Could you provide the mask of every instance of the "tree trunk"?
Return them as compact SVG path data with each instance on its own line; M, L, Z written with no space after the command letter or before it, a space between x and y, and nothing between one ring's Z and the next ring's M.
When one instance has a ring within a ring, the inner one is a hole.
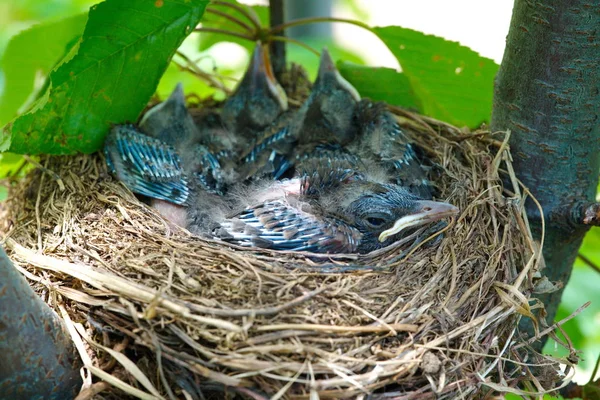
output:
M579 247L590 224L598 224L598 205L594 203L599 172L600 108L600 43L598 32L600 25L600 0L516 0L502 63L496 79L494 103L491 126L493 130L511 130L510 142L516 174L543 206L546 229L543 252L547 266L543 273L551 280L567 283ZM563 290L539 297L546 306L549 322L553 321ZM527 211L536 235L540 238L541 216L533 202L527 202Z
M288 20L292 20L313 17L328 17L332 15L333 0L305 0L301 1L293 0L285 0L285 13ZM317 38L323 40L331 40L332 34L332 24L328 23L321 23L317 24L312 24L294 27L286 30L286 34L295 39L304 40L312 38Z
M270 44L270 50L271 60L275 76L279 80L281 81L282 75L286 68L286 49L285 42L281 41L272 41ZM286 22L284 5L283 0L269 0L270 19L269 23L271 27L277 26ZM285 36L285 32L279 32L278 36Z
M80 374L81 362L75 351L74 347L59 318L33 291L24 278L14 267L1 247L0 250L0 323L0 399L71 399L76 395L82 384Z

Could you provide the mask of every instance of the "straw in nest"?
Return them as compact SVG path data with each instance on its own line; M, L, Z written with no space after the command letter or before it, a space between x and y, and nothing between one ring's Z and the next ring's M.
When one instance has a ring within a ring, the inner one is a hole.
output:
M256 399L269 398L307 399L330 398L412 399L469 397L496 391L547 393L557 388L558 361L534 353L519 335L515 325L522 315L532 316L528 300L541 257L538 246L533 242L522 206L524 195L513 176L507 145L487 132L468 133L438 121L394 108L401 126L442 170L438 182L442 199L460 207L461 211L438 244L403 250L402 244L373 254L350 256L313 256L240 248L194 236L166 222L108 175L100 155L43 158L44 169L37 169L13 190L5 209L2 229L9 254L39 292L66 320L89 372L119 388L102 393L102 398L123 398L123 391L136 398L198 398L209 393L238 395ZM104 389L88 377L82 399ZM511 191L504 191L499 175L501 168L513 177Z

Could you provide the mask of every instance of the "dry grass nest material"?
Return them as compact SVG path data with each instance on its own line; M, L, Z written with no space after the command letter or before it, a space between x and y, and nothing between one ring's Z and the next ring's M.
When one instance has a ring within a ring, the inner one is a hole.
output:
M210 394L217 397L313 399L326 398L417 399L467 397L519 387L542 393L556 388L558 363L530 352L515 327L518 318L531 312L527 303L541 259L522 207L523 191L513 178L513 187L504 189L498 174L512 171L507 145L489 132L464 132L450 125L395 108L401 126L422 147L441 173L436 179L442 199L460 207L461 213L450 224L441 243L407 250L406 244L364 256L329 256L318 259L307 255L243 249L194 236L169 224L108 175L101 156L48 157L14 189L3 211L4 246L41 296L73 327L72 334L89 371L121 389L110 388L106 383L96 383L79 397L122 398L125 392L138 398L201 398Z

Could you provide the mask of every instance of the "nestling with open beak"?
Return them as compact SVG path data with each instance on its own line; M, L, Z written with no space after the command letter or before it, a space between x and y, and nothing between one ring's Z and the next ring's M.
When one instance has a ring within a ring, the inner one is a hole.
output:
M208 112L197 126L187 110L182 89L178 86L168 100L150 110L140 122L141 131L132 125L114 126L104 147L108 165L123 182L135 192L155 199L150 203L170 220L199 234L212 235L242 245L288 250L328 253L364 253L389 245L406 233L407 229L432 223L457 213L458 209L450 204L426 200L410 192L410 174L395 174L401 167L410 172L412 151L391 115L381 106L358 98L358 93L339 75L328 53L324 51L314 91L291 124L256 144L250 154L269 155L268 163L280 163L280 172L297 162L296 178L282 181L257 178L249 183L236 181L234 172L224 179L222 162L230 163L232 171L236 169L239 153L266 131L272 130L287 107L285 96L272 76L268 59L260 46L256 46L252 63L234 95L226 102L220 115ZM227 195L222 189L230 185L234 186ZM294 153L293 162L284 158Z
M264 50L262 44L257 43L251 58L251 62L244 76L235 91L224 104L221 113L222 120L228 131L234 134L240 141L239 146L252 147L261 136L265 129L269 127L280 115L288 109L287 97L283 89L276 80L273 73L268 52Z
M317 77L310 95L306 101L299 110L296 118L292 121L290 128L298 140L300 146L308 145L313 146L324 143L346 145L354 139L357 132L353 119L355 107L360 100L360 96L358 92L348 81L343 78L337 69L327 49L323 49L321 56Z

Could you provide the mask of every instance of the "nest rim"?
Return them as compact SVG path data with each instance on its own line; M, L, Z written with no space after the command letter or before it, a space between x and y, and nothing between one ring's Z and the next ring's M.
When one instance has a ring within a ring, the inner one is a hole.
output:
M184 229L173 227L108 176L100 156L43 159L44 168L60 176L61 183L36 172L15 188L1 213L6 217L0 232L12 260L34 276L43 277L46 283L33 283L39 293L54 292L45 296L52 308L64 307L63 319L76 328L81 356L97 369L108 356L107 348L119 342L114 338L100 345L107 326L129 338L130 346L143 353L153 367L135 372L122 364L115 371L129 371L120 387L134 397L141 386L155 396L166 383L177 386L172 372L161 370L156 351L178 371L232 388L245 395L261 396L249 388L289 398L344 398L368 394L377 399L383 387L398 398L449 397L476 393L484 385L498 392L511 391L518 380L500 365L519 365L519 350L531 352L528 341L517 336L516 321L532 313L527 301L533 290L531 283L541 264L541 245L533 240L522 204L528 194L513 175L507 137L482 130L470 133L448 124L395 107L389 107L420 147L440 164L447 176L441 185L444 201L461 200L461 214L443 230L454 236L444 238L438 248L424 249L421 245L398 258L397 249L402 243L365 255L316 255L333 266L330 271L314 261L315 253L287 252L241 247L192 235ZM556 377L545 382L529 377L538 393L552 392L569 380ZM147 383L131 376L150 375L157 368L163 380L146 378ZM506 191L499 176L507 171L513 188ZM543 359L557 369L558 361L537 355L539 364ZM334 269L357 261L362 268ZM469 249L467 238L481 245ZM469 279L474 272L481 272L479 279Z

